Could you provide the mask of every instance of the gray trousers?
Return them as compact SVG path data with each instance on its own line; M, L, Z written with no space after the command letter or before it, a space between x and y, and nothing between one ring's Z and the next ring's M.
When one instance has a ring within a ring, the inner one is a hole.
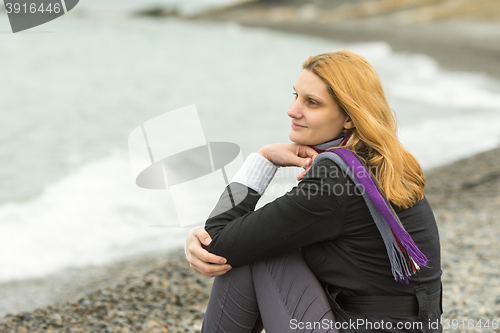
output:
M261 332L264 327L267 333L302 332L340 332L334 328L335 318L324 290L305 262L299 250L294 250L286 254L243 266L234 268L222 275L215 277L201 333L254 333Z

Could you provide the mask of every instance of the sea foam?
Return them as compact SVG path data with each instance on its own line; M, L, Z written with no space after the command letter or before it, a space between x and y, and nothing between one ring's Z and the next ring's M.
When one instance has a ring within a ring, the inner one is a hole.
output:
M100 265L124 256L154 250L163 250L183 245L188 229L176 228L152 228L153 225L175 225L176 219L175 211L169 208L169 199L166 191L143 190L135 186L128 156L124 153L115 153L110 157L92 162L82 167L76 172L47 187L39 197L24 203L8 203L0 207L0 281L41 276L61 268L73 266Z

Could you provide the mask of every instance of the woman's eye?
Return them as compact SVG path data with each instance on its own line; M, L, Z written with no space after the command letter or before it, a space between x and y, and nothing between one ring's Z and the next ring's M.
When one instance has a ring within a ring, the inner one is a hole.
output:
M317 105L319 104L314 101L314 100L310 100L310 104L313 105Z
M295 92L291 93L293 94L296 99L298 96L299 95Z

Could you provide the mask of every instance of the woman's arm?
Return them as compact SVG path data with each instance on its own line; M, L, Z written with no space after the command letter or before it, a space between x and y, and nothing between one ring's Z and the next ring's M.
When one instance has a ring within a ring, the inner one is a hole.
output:
M206 222L205 227L212 239L211 243L206 247L210 252L226 258L231 266L237 266L249 263L328 239L334 239L340 231L344 219L346 198L349 185L353 185L333 162L326 160L317 164L306 174L301 182L289 192L254 212L255 207L266 186L258 175L251 174L246 177L235 176L235 182L231 183L221 197L212 215ZM252 170L252 166L247 163L262 163L254 154L247 159L241 171ZM235 193L245 198L235 206L231 206ZM275 158L278 163L289 163ZM268 177L264 173L261 177ZM264 151L263 156L268 155Z
M231 266L226 264L227 260L222 257L214 255L203 248L202 245L208 246L211 241L210 235L202 227L191 230L186 239L185 249L187 258L191 268L201 274L210 277L218 276L223 274L230 270ZM276 165L285 166L290 165L303 166L306 170L297 176L297 180L301 180L310 167L314 158L318 154L310 147L293 144L275 144L266 146L260 149L259 153Z

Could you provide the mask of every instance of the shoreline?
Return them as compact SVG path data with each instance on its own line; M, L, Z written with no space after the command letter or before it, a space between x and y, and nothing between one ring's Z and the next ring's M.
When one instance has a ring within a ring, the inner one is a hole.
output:
M268 0L263 3L256 1L196 15L188 20L234 22L243 26L265 28L287 33L305 35L324 38L336 41L357 43L384 41L388 43L394 51L425 54L435 59L443 69L455 71L480 72L500 80L500 21L488 20L481 21L461 18L420 22L410 19L403 20L399 17L404 13L394 13L390 15L371 16L364 18L354 17L341 20L328 19L313 11L330 10L319 6L314 10L306 5L284 5L282 1L276 0Z
M13 314L32 310L38 307L62 303L82 297L91 290L95 290L120 283L131 276L144 274L156 265L160 265L168 260L177 249L166 251L156 251L128 256L101 266L69 267L41 277L21 279L0 282L0 319L8 314Z
M242 25L252 27L262 27L288 33L300 34L345 42L373 42L384 41L388 43L394 52L408 52L427 55L436 60L442 68L452 71L479 72L500 79L500 47L497 50L496 45L500 46L500 34L491 38L494 42L482 45L476 41L473 36L461 35L456 29L463 23L453 22L445 22L428 24L399 25L401 24L387 25L382 21L378 19L370 21L353 21L337 24L270 22L266 23L248 22L241 23ZM486 29L500 32L500 24L482 26ZM479 25L469 23L471 30ZM468 41L463 43L464 36ZM475 59L472 63L469 59ZM442 42L447 39L447 43Z

